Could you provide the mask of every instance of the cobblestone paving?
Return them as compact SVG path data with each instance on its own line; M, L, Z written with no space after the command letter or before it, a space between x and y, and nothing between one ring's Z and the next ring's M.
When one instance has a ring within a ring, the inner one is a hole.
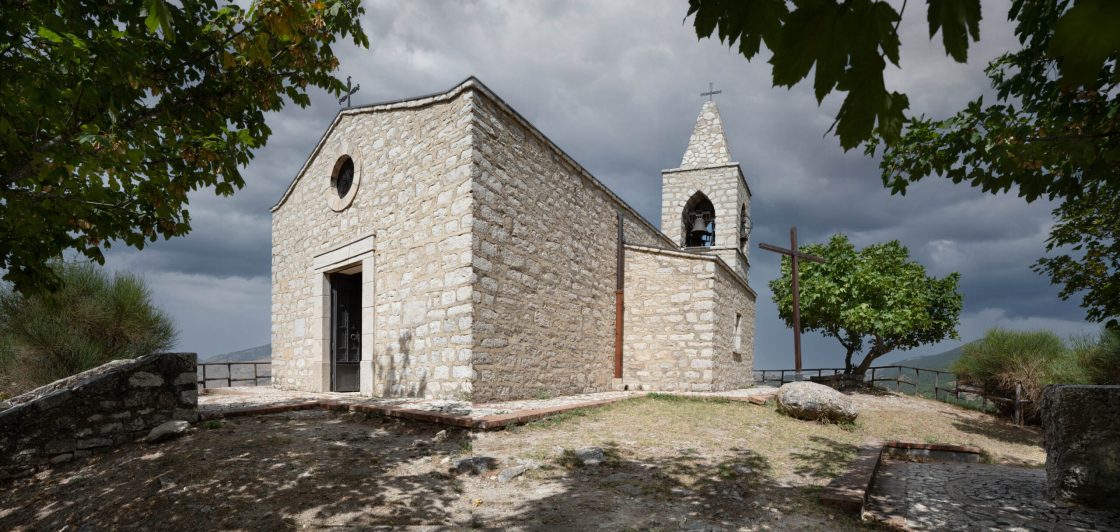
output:
M200 412L220 412L237 409L294 404L317 400L334 400L354 404L362 404L430 411L473 418L480 418L493 415L511 414L526 411L642 396L648 393L638 391L606 392L539 399L477 404L459 401L406 398L385 399L364 397L355 393L322 393L287 391L266 387L242 387L238 388L215 388L199 396L198 405ZM748 389L706 393L693 392L686 395L700 397L728 397L737 398L774 391L769 386Z
M920 463L897 461L884 461L877 474L869 499L867 509L872 518L912 530L1006 530L1011 531L1120 530L1120 511L1095 510L1052 502L1045 496L1045 470L988 464Z

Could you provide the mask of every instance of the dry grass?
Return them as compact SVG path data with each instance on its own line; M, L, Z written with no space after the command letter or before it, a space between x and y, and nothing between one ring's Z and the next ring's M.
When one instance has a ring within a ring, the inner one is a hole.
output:
M776 412L772 405L760 406L728 401L707 401L667 396L652 396L588 411L579 411L515 429L483 439L487 445L476 444L476 452L505 452L528 459L555 454L555 448L574 448L598 445L616 446L623 457L638 460L694 455L716 461L737 454L733 449L748 449L766 461L773 479L796 484L824 484L846 467L860 444L871 438L972 445L979 447L992 462L1042 467L1045 457L1038 429L1012 425L992 416L923 398L897 395L870 396L857 394L852 397L863 408L859 419L851 426L799 421Z

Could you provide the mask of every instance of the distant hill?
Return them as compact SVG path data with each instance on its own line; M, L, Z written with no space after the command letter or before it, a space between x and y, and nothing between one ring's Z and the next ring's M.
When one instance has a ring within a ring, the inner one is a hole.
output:
M203 360L203 362L268 362L271 358L271 344L267 344L259 346L223 354L213 355Z
M889 364L927 369L950 371L953 363L963 355L963 350L966 344L938 354L914 357L901 360Z

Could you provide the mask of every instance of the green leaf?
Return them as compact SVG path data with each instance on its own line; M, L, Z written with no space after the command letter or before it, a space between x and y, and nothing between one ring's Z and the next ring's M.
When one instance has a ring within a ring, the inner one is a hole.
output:
M147 16L145 20L145 24L148 30L154 34L162 30L164 38L168 40L173 40L173 35L171 25L171 19L170 8L164 0L145 0L145 8L147 12Z
M56 44L64 42L65 40L62 36L50 29L42 26L37 29L36 34Z
M1059 59L1058 63L1064 83L1068 85L1083 85L1092 83L1097 77L1103 65L1109 60L1116 61L1120 52L1120 2L1113 0L1081 0L1061 16L1057 23L1051 43L1047 51L1050 56Z
M947 54L957 62L966 63L970 37L974 42L979 40L979 23L981 19L981 13L980 0L928 0L928 13L929 35L931 40L940 29L942 36L942 41Z

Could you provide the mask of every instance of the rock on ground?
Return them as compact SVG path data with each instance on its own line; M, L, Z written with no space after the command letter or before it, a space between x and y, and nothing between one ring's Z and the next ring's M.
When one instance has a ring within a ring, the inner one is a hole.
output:
M498 475L496 479L500 482L508 482L520 476L532 468L531 466L527 465L519 465L502 470Z
M590 447L586 448L582 448L575 451L575 455L581 465L588 466L596 466L601 464L606 461L606 456L604 450L598 447Z
M157 426L151 430L144 440L147 443L157 443L173 439L182 436L189 429L190 425L187 421L178 420L176 421L169 421Z
M779 411L796 418L811 420L825 420L835 422L851 422L857 418L859 411L850 398L832 388L816 383L802 381L785 384L779 390L776 397Z
M474 456L455 460L452 464L451 472L456 474L461 473L466 473L474 475L478 475L497 467L497 460L491 457L481 456Z

